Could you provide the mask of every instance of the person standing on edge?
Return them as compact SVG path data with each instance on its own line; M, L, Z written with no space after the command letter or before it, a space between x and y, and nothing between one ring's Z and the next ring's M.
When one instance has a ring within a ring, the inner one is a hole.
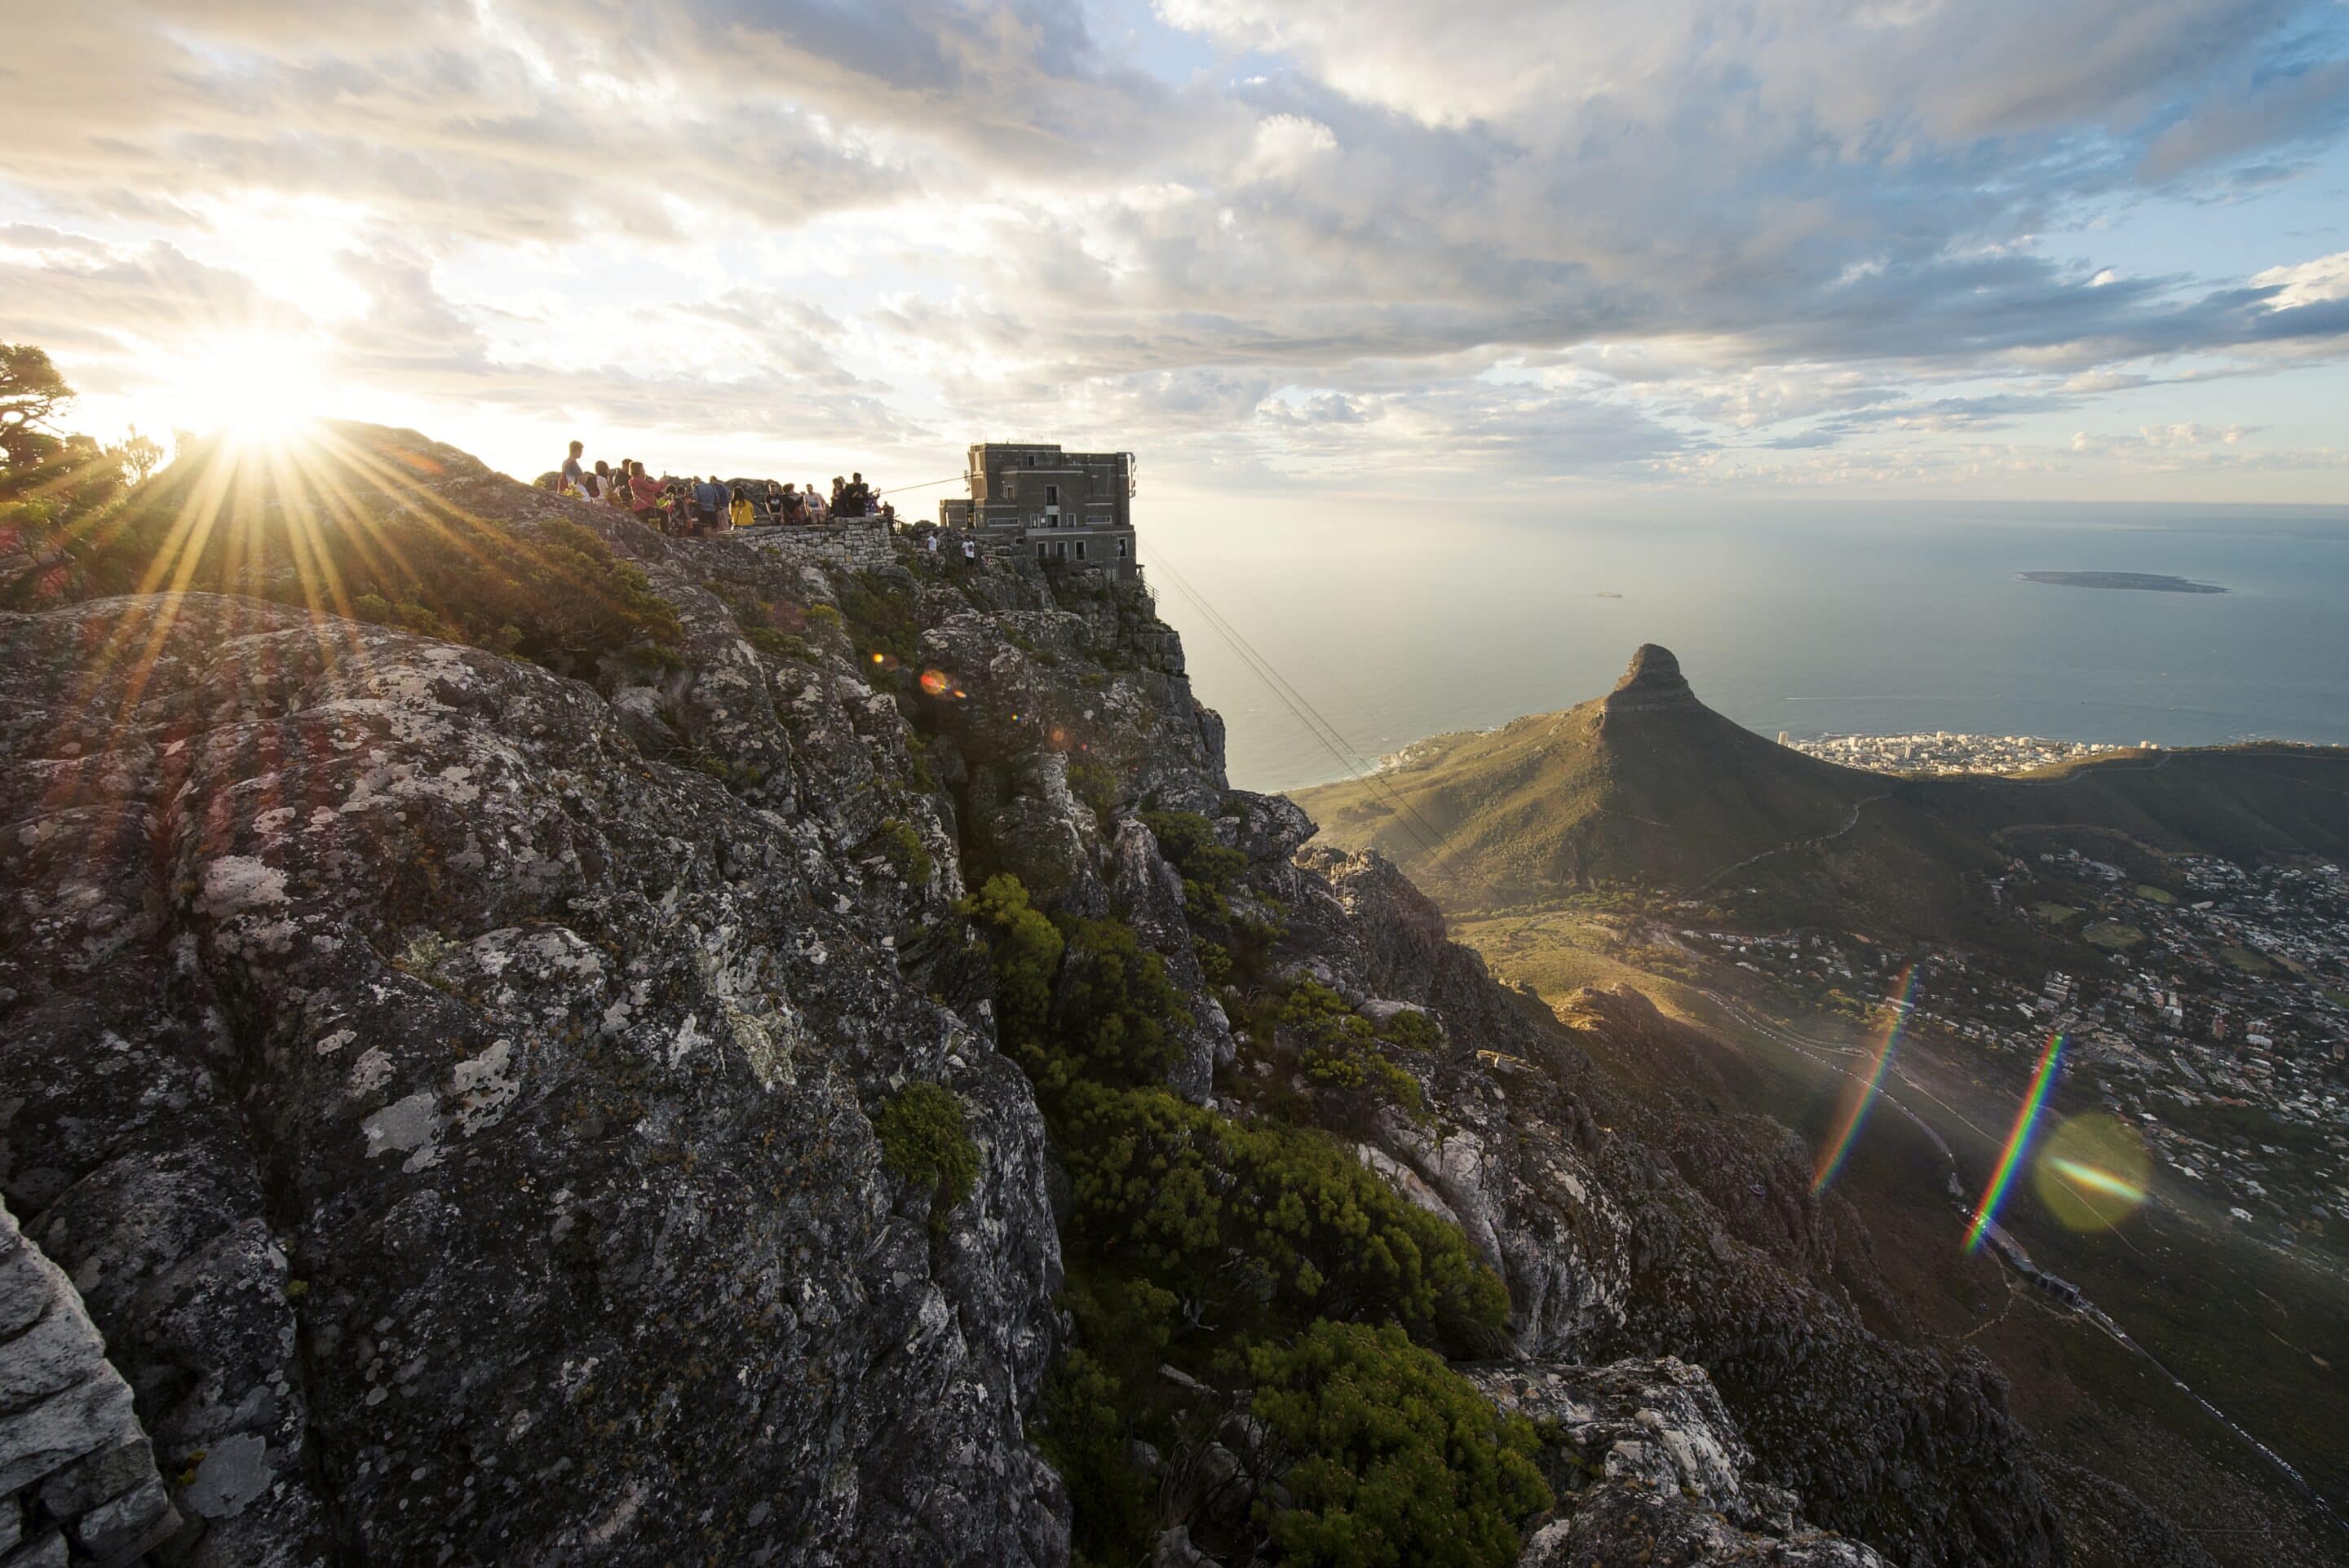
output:
M966 570L970 569L975 564L978 554L975 541L967 535L961 542L960 550L961 557Z
M586 494L582 460L584 442L574 438L569 444L568 454L562 466L557 489L559 493L579 496Z

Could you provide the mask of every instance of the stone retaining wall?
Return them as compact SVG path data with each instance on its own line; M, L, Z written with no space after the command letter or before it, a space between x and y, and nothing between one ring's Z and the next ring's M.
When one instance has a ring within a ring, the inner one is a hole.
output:
M64 1568L69 1563L125 1564L177 1532L181 1522L156 1468L150 1446L135 1416L129 1387L105 1357L103 1342L71 1282L20 1230L13 1215L0 1206L0 1568Z
M856 568L870 568L886 564L893 559L894 548L887 528L877 520L813 526L761 528L742 531L735 536L761 549L769 550L803 564L818 562Z

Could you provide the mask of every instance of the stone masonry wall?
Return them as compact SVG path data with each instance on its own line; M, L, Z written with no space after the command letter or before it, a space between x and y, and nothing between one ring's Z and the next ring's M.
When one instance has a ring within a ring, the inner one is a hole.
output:
M893 546L886 528L875 521L798 528L761 529L738 535L745 542L784 556L801 564L821 563L854 568L871 568L886 564L893 559Z
M73 1284L0 1206L0 1568L62 1568L73 1563L126 1563L176 1532L181 1522L158 1472L151 1449L134 1415L131 1389L105 1357L104 1344Z

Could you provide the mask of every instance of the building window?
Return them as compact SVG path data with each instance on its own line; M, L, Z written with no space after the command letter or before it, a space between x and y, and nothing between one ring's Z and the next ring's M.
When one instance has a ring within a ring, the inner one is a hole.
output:
M1075 556L1077 560L1081 561L1085 559L1085 541L1078 540L1075 545Z
M1048 484L1045 488L1045 500L1047 505L1057 505L1060 499L1060 487L1056 484Z
M1037 558L1040 562L1048 559L1048 546L1046 542L1039 541L1037 544Z
M1117 554L1119 559L1123 560L1128 557L1131 541L1124 537L1120 537L1117 542Z

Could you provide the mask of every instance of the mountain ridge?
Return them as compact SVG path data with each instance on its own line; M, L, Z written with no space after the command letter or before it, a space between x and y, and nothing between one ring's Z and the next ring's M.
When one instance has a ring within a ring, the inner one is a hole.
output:
M2245 854L2349 849L2349 750L2270 743L2083 759L2038 777L1905 777L1865 772L1782 748L1702 705L1670 651L1643 644L1612 691L1567 709L1415 742L1379 773L1295 792L1334 844L1375 848L1440 890L1454 909L1504 906L1615 882L1694 894L1769 857L1768 875L1794 917L1833 919L1862 908L1891 915L1894 931L1917 935L1983 934L1969 882L1992 873L2016 852L2011 835L2039 829L2123 833L2158 850Z
M546 1560L1067 1563L1073 1553L1194 1564L1309 1560L1299 1529L1343 1516L1295 1464L1366 1464L1278 1391L1285 1357L1339 1353L1483 1409L1490 1444L1533 1443L1510 1498L1421 1489L1381 1530L1475 1518L1485 1562L1675 1563L2058 1564L2065 1531L1987 1364L1871 1332L1853 1303L1874 1289L1848 1206L1810 1191L1801 1147L1782 1129L1627 1090L1593 1050L1643 1051L1661 1024L1641 998L1598 996L1563 1023L1446 939L1438 910L1384 857L1318 847L1295 804L1228 788L1221 737L1144 589L1015 562L843 564L804 539L668 541L616 512L523 487L416 433L337 427L312 491L278 474L199 534L185 478L159 483L46 602L0 614L0 868L32 896L0 906L0 1197L80 1290L182 1518L175 1564ZM183 592L110 594L162 561ZM13 1517L64 1543L35 1490ZM1135 1148L1163 1162L1139 1185L1117 1178ZM1613 725L1669 685L1657 664Z

